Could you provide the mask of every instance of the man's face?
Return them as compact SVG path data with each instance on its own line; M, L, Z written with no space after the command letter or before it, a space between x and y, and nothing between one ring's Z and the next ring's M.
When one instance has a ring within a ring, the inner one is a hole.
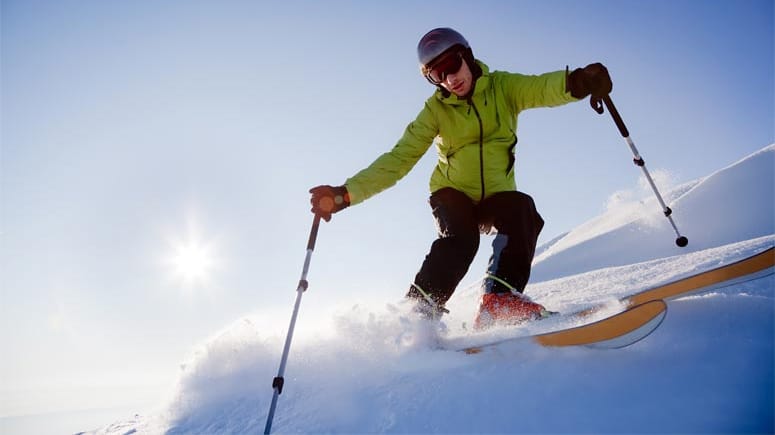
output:
M430 69L427 76L430 81L440 85L449 92L461 97L467 96L473 86L473 76L466 62L464 61L462 53L458 51L449 53L445 55L434 64Z

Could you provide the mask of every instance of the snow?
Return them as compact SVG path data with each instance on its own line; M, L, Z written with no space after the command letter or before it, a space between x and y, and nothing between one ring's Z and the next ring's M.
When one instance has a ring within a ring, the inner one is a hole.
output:
M343 307L313 328L295 336L273 427L275 432L402 433L565 432L571 433L674 432L774 432L774 380L775 280L771 274L728 286L670 300L667 318L655 334L626 349L543 348L528 340L513 341L477 355L434 349L433 331L412 317L402 302L365 303ZM598 317L622 310L618 298L750 256L775 245L774 180L775 144L699 180L671 187L669 172L653 171L680 231L689 238L689 247L679 249L673 242L676 236L649 191L616 192L604 214L540 248L528 294L551 309L568 312L599 304L607 306ZM263 431L272 394L271 381L277 372L285 333L267 332L261 314L239 320L204 342L182 366L176 390L158 414L123 420L93 431L99 434L154 433L255 433ZM451 314L446 317L446 345L465 345L500 337L525 335L563 326L570 322L563 318L474 335L467 329L477 307L477 282L458 291L449 304ZM301 303L300 328L311 313Z
M690 243L685 249L664 242L677 238L655 198L641 183L641 195L646 195L646 200L609 200L609 210L603 215L580 226L547 247L543 247L533 270L533 280L541 281L606 267L638 263L667 256L679 255L772 234L775 223L775 180L772 175L775 164L775 143L735 163L704 178L669 189L669 176L655 170L655 180L666 201L673 210L673 217L679 230L689 238ZM637 194L617 192L614 197L631 197Z

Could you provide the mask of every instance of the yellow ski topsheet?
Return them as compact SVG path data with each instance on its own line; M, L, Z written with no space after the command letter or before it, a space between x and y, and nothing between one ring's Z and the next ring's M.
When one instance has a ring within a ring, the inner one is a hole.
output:
M665 315L667 307L663 299L669 299L696 292L729 285L749 279L753 276L762 276L773 272L775 265L775 248L771 247L748 258L669 283L648 289L622 299L631 307L622 313L582 326L542 334L530 337L539 344L546 346L564 346L587 345L606 348L622 347L636 342L649 334L658 327ZM479 353L485 348L511 339L489 344L470 347L462 351L471 354ZM574 314L583 318L593 313L598 309L593 308Z
M637 305L652 300L673 298L697 291L706 290L715 286L721 286L733 284L732 280L743 278L766 270L775 266L775 248L770 248L762 252L737 262L702 272L692 276L646 290L623 299L631 305Z
M613 316L588 324L573 328L543 334L533 337L535 341L544 346L569 346L597 344L607 342L618 343L602 347L623 347L638 341L646 336L660 324L666 313L667 305L663 300L653 300L648 302L635 306ZM644 326L648 326L648 330L641 330Z

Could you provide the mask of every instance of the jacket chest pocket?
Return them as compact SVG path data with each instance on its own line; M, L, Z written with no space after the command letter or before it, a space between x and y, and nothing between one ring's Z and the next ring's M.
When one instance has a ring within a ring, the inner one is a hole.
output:
M441 149L448 155L453 154L460 149L469 145L478 145L480 141L480 126L479 121L473 110L467 115L467 108L460 107L461 110L455 111L454 115L449 117L447 121L443 125L439 134L442 144Z

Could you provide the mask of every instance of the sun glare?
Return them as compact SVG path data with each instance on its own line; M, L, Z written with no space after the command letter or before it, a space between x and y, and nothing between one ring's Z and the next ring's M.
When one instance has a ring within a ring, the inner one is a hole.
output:
M197 290L212 289L217 280L215 276L220 270L222 265L222 260L217 240L204 229L197 219L192 216L188 216L185 221L174 230L168 232L165 236L165 251L161 259L170 280L169 284L188 290Z
M212 256L207 247L200 243L194 242L187 242L178 246L172 259L172 263L175 269L175 273L185 281L189 283L199 282L205 280L208 276L213 266L213 261Z

